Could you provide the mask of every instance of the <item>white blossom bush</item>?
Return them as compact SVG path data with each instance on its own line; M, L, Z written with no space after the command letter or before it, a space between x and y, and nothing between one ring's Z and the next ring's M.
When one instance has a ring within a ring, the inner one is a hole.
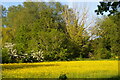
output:
M6 48L7 50L8 55L11 60L11 62L23 62L22 59L26 58L26 54L23 54L21 51L21 54L18 54L17 49L14 48L15 44L11 43L5 43L5 46L2 48Z
M43 53L42 49L38 50L40 51L34 52L33 52L31 56L34 58L35 58L39 61L43 61L44 60Z
M5 43L5 46L4 47L8 49L8 54L11 56L18 57L17 52L17 50L13 48L15 45L16 44L9 43Z
M4 45L3 49L7 48L5 49L7 49L7 53L9 57L11 60L11 62L40 62L44 60L43 53L42 49L41 49L37 51L31 50L31 53L21 53L23 52L18 53L17 49L14 48L15 44L11 43L5 43L5 47Z

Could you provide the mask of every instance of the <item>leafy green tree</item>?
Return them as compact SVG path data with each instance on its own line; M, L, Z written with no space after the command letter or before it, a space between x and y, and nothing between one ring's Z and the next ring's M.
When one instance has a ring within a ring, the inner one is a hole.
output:
M4 45L6 41L7 42L13 42L14 36L14 29L9 27L1 27L2 31L1 29L2 36L1 34L2 44L3 45Z
M97 58L102 58L106 59L107 57L107 59L111 58L115 58L117 55L118 57L118 55L120 51L119 47L120 47L118 44L120 44L119 34L120 28L119 30L120 23L119 25L120 21L119 19L120 15L120 10L119 12L120 5L120 1L116 2L115 1L109 2L109 0L106 2L100 2L100 5L98 5L98 9L94 11L98 14L96 15L101 15L99 14L103 15L105 11L106 12L109 12L108 17L104 17L103 19L99 19L97 23L96 29L96 33L94 33L98 36L100 36L96 39L95 39L93 44L94 44L94 52ZM97 47L95 47L96 44Z
M102 16L104 12L109 12L108 16L109 14L109 17L112 13L114 15L115 14L119 12L120 12L119 7L120 9L120 1L116 2L112 1L114 2L106 1L108 2L104 1L106 2L100 2L100 5L98 5L98 9L94 11L98 14L97 15L101 14Z
M119 34L120 36L119 30L120 32L119 26L120 26L119 22L120 22L119 20L120 14L116 14L118 15L114 15L109 17L105 17L104 19L100 20L99 21L97 26L99 26L99 29L97 29L98 33L96 34L99 36L98 43L98 48L94 50L99 54L100 57L101 55L101 58L110 58L114 57L118 55L120 51L119 47L120 47L119 45L120 41Z
M14 51L14 49L16 50L15 55L12 53L10 53L10 58L11 60L15 59L15 61L10 61L13 62L27 62L44 61L63 60L72 60L77 57L88 58L89 58L89 53L92 52L91 47L92 44L90 43L89 38L90 38L85 28L86 12L81 16L82 19L80 20L75 10L73 9L69 9L68 6L62 4L58 2L33 2L24 2L23 5L13 6L9 7L6 15L3 22L6 27L3 27L2 38L4 43L8 42L12 44L15 44L13 48Z
M79 14L76 10L75 12L75 9L69 9L67 5L65 5L63 9L64 13L63 14L64 19L66 23L66 27L67 31L66 31L69 37L69 39L71 42L71 43L75 44L73 48L72 46L73 50L72 48L74 55L78 56L76 57L82 56L83 58L87 58L87 57L89 53L90 52L85 49L88 49L88 44L87 46L89 38L87 31L85 29L85 22L86 18L85 18L87 11L86 11L83 13L82 14L81 18L77 17L79 16ZM75 48L75 52L74 50Z
M7 48L3 48L5 49L1 49L2 57L2 63L9 63L10 61L10 59Z
M60 32L55 29L51 29L49 32L45 32L43 31L39 32L39 37L38 35L39 41L39 45L40 49L42 49L44 54L43 54L45 58L45 60L57 60L61 57L59 55L61 50L62 44L65 39L65 34ZM62 53L63 55L66 53Z
M16 25L16 33L14 41L15 41L17 50L18 50L18 54L31 54L31 51L38 51L38 53L41 48L44 53L45 60L57 60L60 58L56 57L55 57L60 51L62 42L64 41L65 25L64 21L61 16L62 10L60 10L62 6L60 3L43 3L45 2L35 3L33 2L27 3L25 1L24 6L18 13L18 15L16 15L17 19L16 18L16 23L19 23L19 25ZM21 17L19 16L20 14L21 16ZM45 9L47 10L44 10ZM21 20L18 20L19 19Z
M19 13L22 8L22 6L20 5L17 6L11 6L7 9L9 10L6 10L7 14L3 22L3 25L6 25L8 27L13 27L14 25L14 27L18 25L20 24L18 23L16 23L16 19L19 19L17 18L16 17L18 13L18 11ZM5 14L6 14L6 13L5 12ZM20 16L20 15L19 14L19 16Z

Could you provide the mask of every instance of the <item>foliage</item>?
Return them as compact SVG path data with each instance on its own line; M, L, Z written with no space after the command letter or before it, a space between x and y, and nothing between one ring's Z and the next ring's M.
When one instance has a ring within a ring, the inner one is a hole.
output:
M70 8L66 5L62 5L61 3L57 2L24 2L23 5L14 6L10 6L7 11L6 8L2 7L3 11L2 10L2 15L3 23L2 28L0 28L1 31L2 29L2 35L0 35L0 39L2 39L2 42L3 58L7 60L8 61L3 61L3 63L10 62L30 62L51 61L63 61L68 60L66 61L72 60L86 58L94 59L98 59L102 58L105 59L114 58L118 55L119 51L119 35L119 13L117 13L114 15L108 18L104 18L103 20L98 20L99 24L95 24L98 28L95 35L99 36L99 38L94 40L90 40L91 36L88 33L86 24L87 18L87 11L84 11L81 16L82 17L79 17L79 13L74 8ZM12 48L8 47L7 46L6 48L6 43L9 47L11 44ZM7 58L7 59L3 56L6 56L10 58ZM9 59L11 60L9 62L8 59Z
M72 44L71 46L74 46L72 48L74 54L75 52L74 56L79 57L83 56L82 57L84 58L85 56L86 58L89 52L88 45L87 46L88 42L88 41L90 37L85 29L87 28L85 28L86 12L87 14L86 10L84 14L83 12L81 17L82 18L76 17L80 15L76 13L78 13L78 12L74 10L76 9L69 9L67 5L65 5L63 11L64 11L63 14L64 19L66 23L66 30L68 31L66 31L69 37L69 39Z
M103 19L98 21L97 27L98 25L99 27L100 28L96 30L98 31L97 34L99 37L100 38L95 40L97 44L98 47L96 47L95 52L95 53L99 53L99 57L101 54L101 58L111 58L117 56L118 56L118 55L120 51L119 46L120 48L119 43L120 43L119 34L120 36L119 31L120 31L119 26L120 26L119 23L119 19L118 19L120 16L120 14L118 14L113 16L107 17L106 17Z
M116 2L112 1L113 2L107 2L109 1L105 2L100 2L100 5L96 6L98 7L98 9L94 11L97 13L98 16L99 14L103 15L103 12L107 12L108 11L109 12L108 16L110 16L112 13L114 15L115 14L119 12L120 12L119 10L120 6L120 1Z
M66 80L67 78L66 74L61 74L59 77L60 80Z
M9 63L10 61L8 51L5 47L3 50L2 48L2 63Z
M50 29L52 30L49 32L45 32L41 31L39 34L38 39L39 37L39 46L43 51L44 55L43 53L45 60L58 60L57 54L58 56L60 54L60 50L62 46L62 44L65 39L65 34L58 31L54 29Z
M2 35L1 34L2 43L3 47L5 43L8 42L13 42L14 36L14 29L9 27L4 28L6 27L1 27L1 33Z

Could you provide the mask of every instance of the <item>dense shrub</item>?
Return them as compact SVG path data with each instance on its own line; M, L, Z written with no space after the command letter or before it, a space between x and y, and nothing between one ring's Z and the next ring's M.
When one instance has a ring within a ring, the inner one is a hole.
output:
M9 63L10 61L10 57L8 53L8 49L7 48L3 48L5 49L2 49L2 63Z

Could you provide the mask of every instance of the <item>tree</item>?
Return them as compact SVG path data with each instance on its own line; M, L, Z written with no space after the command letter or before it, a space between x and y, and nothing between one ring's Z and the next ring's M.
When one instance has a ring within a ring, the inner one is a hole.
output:
M101 56L103 58L112 58L118 55L120 51L119 47L120 47L119 45L120 41L119 34L120 36L119 30L120 32L119 26L120 26L119 22L120 22L119 20L120 14L118 14L108 17L104 17L103 19L99 20L98 24L96 25L100 27L97 29L97 35L100 37L97 39L98 43L98 48L94 50L98 52L95 53L98 53L100 57Z
M47 31L45 32L43 31L39 32L39 37L38 35L39 40L38 45L40 49L42 49L44 54L43 54L45 58L45 60L57 60L61 58L63 56L60 56L60 54L62 50L62 43L64 42L65 38L65 34L60 32L55 29L51 29L48 33ZM64 55L65 55L65 53L61 53Z
M14 41L16 45L17 46L15 46L18 51L18 54L33 54L33 52L39 52L41 50L43 51L43 55L45 60L56 60L60 59L59 52L60 54L60 50L64 50L64 48L62 48L62 43L64 42L65 38L65 23L61 16L62 11L60 7L62 7L63 6L59 3L47 3L43 2L37 3L32 2L28 3L25 2L24 5L21 10L17 12L15 20L13 23L12 27L15 28L15 33L16 33ZM63 53L62 53L63 55L65 54ZM45 9L47 10L44 10ZM20 24L17 24L18 23Z
M1 37L2 41L2 45L4 45L5 42L13 42L14 36L14 29L9 27L1 27L2 31L0 32L2 33Z
M24 2L22 7L21 5L16 6L12 6L8 8L7 14L4 21L4 25L6 25L7 26L2 28L3 30L2 37L4 41L3 40L4 43L8 42L11 44L15 44L13 48L13 50L16 49L15 56L17 55L18 56L14 58L14 54L10 53L11 54L10 56L12 60L15 59L17 63L18 62L25 62L44 61L63 60L72 60L78 57L87 58L89 58L89 54L91 51L91 44L89 40L90 37L86 29L87 26L85 25L86 23L87 10L84 10L84 12L80 16L76 9L68 8L69 7L58 2L54 3L54 2L28 2Z
M109 12L108 16L104 16L103 19L99 19L97 22L95 35L99 36L98 37L98 38L94 40L94 44L98 46L99 47L95 47L94 45L94 53L95 53L97 57L102 58L114 58L118 55L120 51L119 47L120 47L118 44L120 43L119 35L120 35L119 33L120 29L119 30L120 23L119 25L120 21L119 19L120 17L120 10L119 12L120 5L120 1L116 2L115 1L111 2L109 2L109 0L106 2L100 2L100 5L98 5L98 9L94 11L98 14L96 15L101 15L99 14L103 15L104 13L102 12L106 12L109 11Z
M64 19L66 23L67 35L68 33L69 39L70 41L75 44L75 47L74 46L72 50L74 51L74 53L73 51L74 55L78 56L76 57L82 56L83 58L87 58L89 53L89 49L87 52L88 47L87 43L89 39L88 33L87 33L86 29L87 25L86 27L85 24L87 12L86 8L83 13L80 14L82 14L80 18L79 15L79 11L78 13L76 9L69 9L67 5L65 5L63 9L64 13L63 14ZM75 49L75 51L73 50Z
M100 2L100 5L98 5L98 9L94 11L97 13L98 16L99 14L103 15L103 12L109 12L108 16L110 16L112 13L113 15L118 13L119 11L120 13L119 7L120 9L120 1L116 2L112 1L114 2L110 2L109 1L105 2Z

